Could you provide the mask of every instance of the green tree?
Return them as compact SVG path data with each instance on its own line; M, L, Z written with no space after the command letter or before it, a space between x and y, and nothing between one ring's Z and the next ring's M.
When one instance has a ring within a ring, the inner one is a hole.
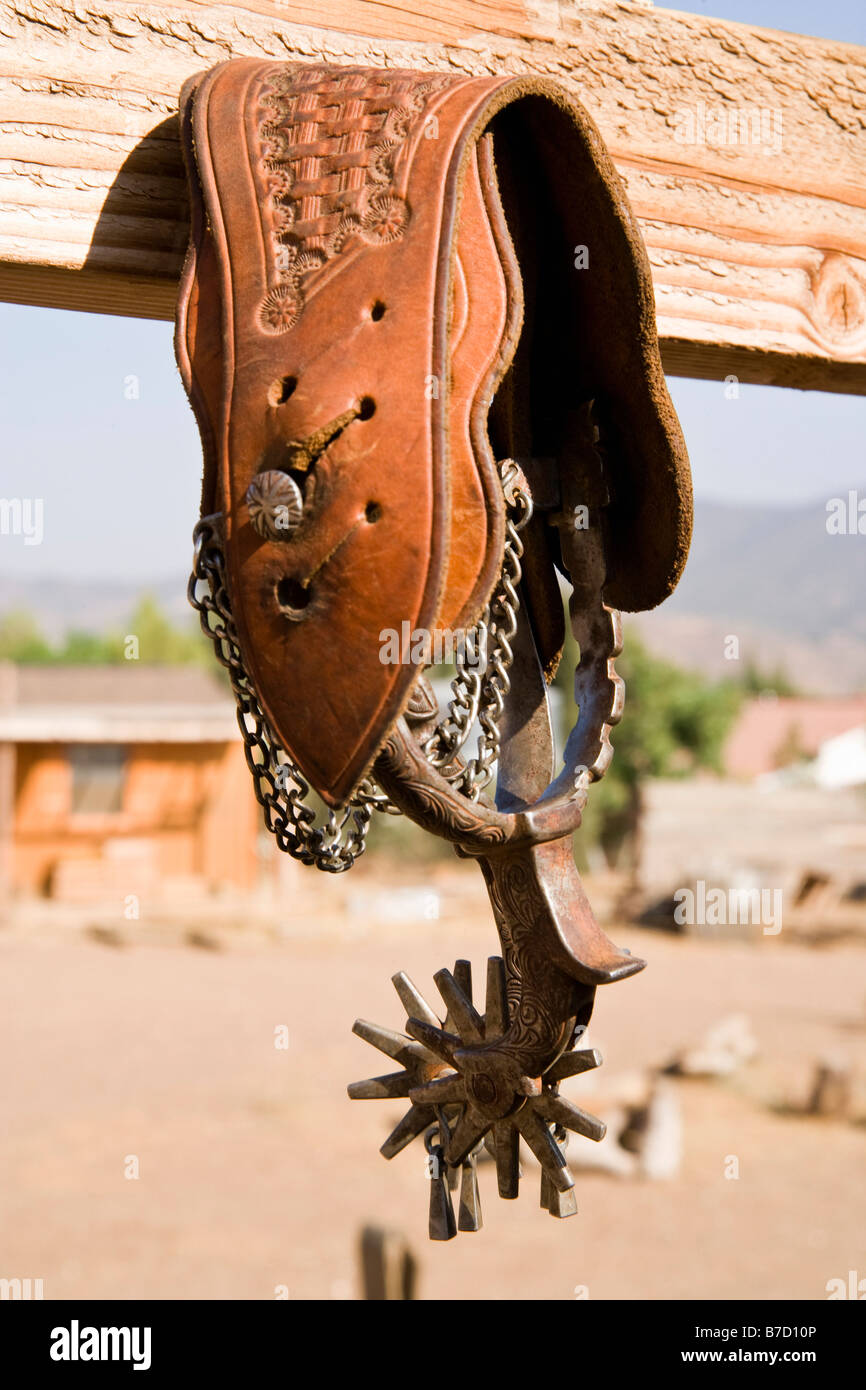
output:
M783 667L779 665L773 673L764 674L753 660L748 659L740 683L743 690L750 695L759 695L770 691L781 697L795 697L800 693Z
M635 636L629 636L616 668L627 684L624 721L612 731L614 758L603 780L591 789L584 820L585 839L600 846L608 862L616 867L627 852L633 874L636 870L640 855L645 782L650 778L687 776L701 768L719 772L722 746L742 700L742 691L729 682L711 683L698 674L652 656ZM569 639L556 682L565 690L573 719L572 672L576 655L576 645ZM582 836L577 836L578 853Z
M0 619L0 659L24 665L81 665L120 664L130 659L128 639L133 637L137 643L136 659L144 664L173 665L195 664L222 671L215 660L211 645L204 637L194 619L183 627L174 626L152 595L143 595L122 630L102 634L81 630L70 630L60 644L52 645L44 636L35 617L25 610L10 611Z
M84 631L72 630L67 634L62 648L52 656L54 661L66 665L95 665L112 663L117 659L114 654L112 642L104 636Z
M35 618L28 610L21 609L7 612L0 620L0 659L21 664L43 664L53 659L52 648L43 635Z
M144 664L171 665L195 664L209 666L214 662L212 650L197 625L181 628L174 626L164 613L153 595L144 594L128 620L125 632L114 639L117 654L115 660L125 660L125 645L127 638L134 637L138 643L138 659Z

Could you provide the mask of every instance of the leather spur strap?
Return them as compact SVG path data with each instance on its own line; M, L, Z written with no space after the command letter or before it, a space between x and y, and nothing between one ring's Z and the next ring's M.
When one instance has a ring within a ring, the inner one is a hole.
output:
M448 1240L456 1231L448 1181L462 1168L461 1230L481 1225L473 1163L483 1143L495 1157L500 1196L517 1196L521 1137L542 1164L542 1206L560 1218L576 1210L563 1151L566 1130L599 1140L604 1127L559 1095L560 1082L599 1063L597 1052L574 1049L591 1016L596 988L634 975L644 964L616 947L594 920L575 866L572 843L589 787L607 768L625 691L613 665L622 645L618 610L650 609L671 593L685 562L693 518L688 458L660 365L648 261L625 195L595 128L579 104L549 81L237 60L190 81L182 94L182 132L191 196L191 237L178 310L177 359L201 429L206 466L192 596L232 678L257 792L283 849L337 873L354 857L334 850L328 829L314 832L299 810L300 775L344 817L397 808L481 864L503 950L489 965L485 1013L475 1010L467 962L435 977L446 1009L441 1020L402 973L393 980L407 1013L406 1036L359 1021L354 1031L398 1062L401 1070L350 1086L353 1098L403 1097L410 1106L381 1149L390 1158L422 1133L432 1161L430 1236ZM472 631L492 640L482 675L459 666L445 720L423 670L433 659L406 657L406 637ZM577 716L558 771L548 693L565 645L564 587L579 658L574 687ZM481 730L474 758L465 751L476 720ZM276 789L288 765L292 791Z
M687 463L657 357L649 269L625 199L596 131L582 109L552 84L532 79L476 79L433 73L268 63L239 58L187 83L182 96L182 124L192 201L192 233L178 310L177 357L206 445L203 513L221 516L233 619L262 708L286 751L329 806L344 804L369 768L410 695L418 671L410 661L382 661L383 633L465 629L479 618L502 567L505 526L498 457L555 459L540 487L557 501L578 402L592 398L606 425L610 458L606 599L618 608L652 607L672 588L685 559L690 523ZM557 662L562 633L551 546L534 545L524 579L548 677Z

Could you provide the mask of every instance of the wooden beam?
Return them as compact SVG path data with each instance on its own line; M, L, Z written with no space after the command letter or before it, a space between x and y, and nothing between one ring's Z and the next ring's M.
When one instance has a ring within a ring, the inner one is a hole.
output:
M261 0L215 6L194 0L136 4L133 0L0 0L0 297L11 301L170 318L186 235L186 201L174 116L180 84L188 75L233 55L439 68L470 73L535 72L560 80L580 97L602 130L640 218L652 262L666 366L675 373L866 393L866 49L612 0Z

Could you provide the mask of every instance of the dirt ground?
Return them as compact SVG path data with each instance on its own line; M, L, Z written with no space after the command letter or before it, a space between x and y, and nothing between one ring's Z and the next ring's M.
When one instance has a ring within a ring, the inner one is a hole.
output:
M280 941L240 935L221 950L145 942L118 948L72 932L0 933L0 1036L3 1114L0 1277L42 1278L45 1298L271 1299L282 1285L293 1300L358 1297L357 1243L366 1222L403 1232L419 1261L421 1299L572 1299L582 1285L591 1299L825 1299L828 1279L866 1276L866 1125L798 1116L818 1055L846 1056L866 1076L866 951L851 946L817 951L767 938L754 946L692 941L627 928L611 934L651 963L641 976L600 992L590 1039L606 1056L597 1086L636 1066L656 1064L731 1011L747 1014L760 1046L760 1057L727 1082L677 1081L684 1126L683 1164L678 1178L652 1182L584 1172L577 1176L579 1216L559 1223L538 1209L538 1171L527 1163L520 1201L499 1201L491 1167L481 1169L484 1231L435 1246L426 1240L427 1186L419 1143L387 1164L376 1149L400 1113L400 1102L349 1102L346 1082L390 1070L388 1061L349 1033L356 1014L399 1028L403 1014L388 979L400 967L433 999L432 973L469 953L479 980L497 938L485 915L466 921L320 931L312 917ZM571 1096L592 1109L590 1077L576 1080ZM288 1049L274 1047L278 1026L288 1027ZM739 1178L726 1177L732 1154L739 1160Z

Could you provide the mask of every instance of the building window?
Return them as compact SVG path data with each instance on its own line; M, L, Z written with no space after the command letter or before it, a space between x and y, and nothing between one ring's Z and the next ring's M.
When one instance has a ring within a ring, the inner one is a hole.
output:
M122 810L127 757L126 749L118 745L81 744L70 746L69 759L72 776L71 814L75 816L84 815L119 814Z

